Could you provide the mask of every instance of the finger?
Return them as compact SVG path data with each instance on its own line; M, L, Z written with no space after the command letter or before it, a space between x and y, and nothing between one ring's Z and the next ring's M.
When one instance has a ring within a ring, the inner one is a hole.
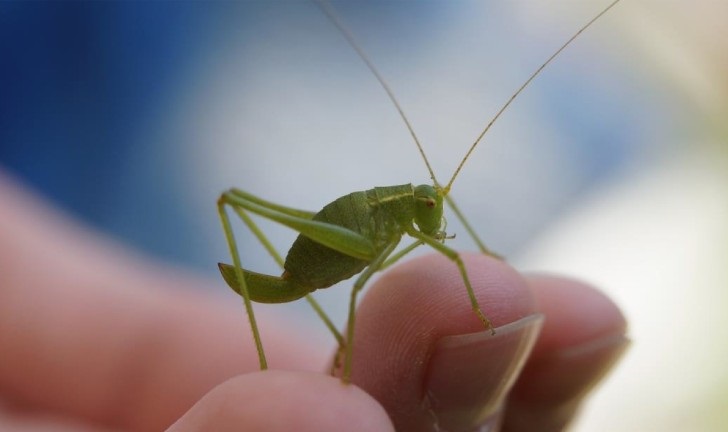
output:
M339 432L345 424L345 429L352 432L367 431L377 432L395 431L384 410L373 398L355 386L342 384L338 379L317 373L280 371L266 371L238 376L217 387L203 398L170 428L168 432L214 431L264 431Z
M505 418L505 429L509 431L561 431L575 415L583 399L614 365L629 345L626 335L626 321L616 305L600 292L582 283L557 277L533 276L529 280L545 318L544 328L531 356L509 398Z
M219 284L220 293L231 303L227 305L201 292L206 283L178 272L165 271L131 256L120 248L81 228L31 196L0 173L0 194L3 198L0 215L0 393L5 401L20 410L32 410L87 420L92 423L132 429L158 430L168 425L215 385L243 371L257 369L257 358L239 298ZM283 326L283 320L267 323L264 315L261 326L273 366L322 369L324 352L312 344L305 344L300 326Z
M362 301L358 311L355 331L352 381L372 395L384 406L398 430L469 430L496 417L505 397L527 356L538 333L541 321L528 285L520 275L503 262L480 255L467 255L463 257L480 306L496 328L496 336L487 331L472 309L460 274L452 262L438 255L430 255L401 265L387 273L373 286Z

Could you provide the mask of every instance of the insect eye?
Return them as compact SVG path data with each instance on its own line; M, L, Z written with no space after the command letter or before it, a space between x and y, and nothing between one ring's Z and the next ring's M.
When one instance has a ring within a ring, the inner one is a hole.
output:
M436 203L435 204L435 200L431 199L427 199L426 202L426 206L429 208L434 208Z

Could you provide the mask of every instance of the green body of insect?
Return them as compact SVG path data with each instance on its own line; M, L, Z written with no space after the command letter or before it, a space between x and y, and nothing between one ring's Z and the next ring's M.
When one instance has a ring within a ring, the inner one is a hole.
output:
M579 30L536 70L499 110L470 147L449 181L444 187L440 185L410 124L389 87L356 43L353 37L324 3L318 3L359 55L387 93L411 134L434 184L414 187L410 184L377 188L349 194L334 200L317 213L286 207L262 199L239 189L230 189L218 199L218 210L232 258L232 265L218 264L227 284L243 298L258 353L261 370L268 367L251 302L282 303L305 298L337 339L340 354L344 355L342 380L348 383L351 371L356 299L358 293L373 274L387 267L420 245L426 244L450 259L457 265L474 311L487 329L494 330L478 304L465 267L458 253L444 244L447 237L443 229L443 203L447 203L483 253L497 257L482 242L448 194L455 179L475 148L493 124L520 93L551 61L583 31L616 4L620 0L615 0ZM241 219L283 270L282 276L266 275L243 269L226 207L230 207ZM358 273L349 304L347 333L345 339L310 294L317 289L329 287ZM287 226L300 233L284 261L250 216L251 213ZM415 239L412 244L396 252L397 246L405 233Z
M359 273L392 245L398 244L403 234L415 230L413 223L417 225L421 234L435 238L443 238L439 230L442 216L442 198L438 196L434 188L428 185L415 186L408 184L399 186L379 187L365 191L352 193L337 199L315 214L311 220L342 227L350 231L350 236L360 236L362 241L368 245L366 256L354 256L323 245L300 234L290 249L284 263L284 274L280 277L272 277L247 271L243 272L252 301L267 303L277 303L295 300L319 288L326 288ZM233 267L222 265L222 272L229 285L235 290L239 287Z
M239 264L219 264L221 272L228 285L246 300L246 306L251 301L266 303L281 303L297 300L320 288L326 288L360 273L353 290L350 306L348 344L338 333L318 305L313 305L337 337L341 352L345 352L343 379L348 380L351 364L351 341L353 336L356 295L372 274L388 266L414 248L422 244L430 245L455 261L460 270L474 308L486 327L492 327L478 306L464 266L457 253L443 244L445 233L441 231L443 210L443 191L429 185L406 185L381 187L345 195L328 204L317 214L283 207L263 200L240 190L233 189L223 194L219 202L221 217L233 251L234 262L239 260L224 206L230 204L280 263L280 257L247 214L247 211L269 218L302 232L295 241L282 265L284 269L282 276L266 275L243 269ZM404 233L412 236L416 241L399 253L393 254ZM256 333L254 319L250 308L249 315ZM260 347L261 365L266 361Z

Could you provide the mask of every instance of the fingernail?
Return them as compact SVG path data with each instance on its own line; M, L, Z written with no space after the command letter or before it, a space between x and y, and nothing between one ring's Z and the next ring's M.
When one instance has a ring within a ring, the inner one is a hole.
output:
M528 379L543 383L525 397L541 400L547 400L555 404L560 404L581 398L593 388L613 367L630 345L630 340L621 334L607 336L559 351L541 360L526 372Z
M488 331L469 334L444 337L437 342L434 353L430 360L426 385L425 407L433 416L439 430L450 432L480 430L495 430L493 424L508 392L511 388L532 349L543 322L543 315L535 314L496 329L495 336Z

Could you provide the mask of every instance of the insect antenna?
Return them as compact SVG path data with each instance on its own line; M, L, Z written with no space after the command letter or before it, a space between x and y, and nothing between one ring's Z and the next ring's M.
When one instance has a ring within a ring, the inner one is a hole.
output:
M367 55L359 45L352 34L333 10L331 6L324 0L314 0L328 18L336 27L340 32L373 74L386 93L398 112L404 122L412 137L424 162L436 189L440 190L441 188L422 146L412 126L400 105L392 90Z
M456 169L453 175L445 187L443 193L447 195L455 179L458 175L466 162L470 156L494 123L519 95L543 70L549 64L568 46L584 31L621 0L615 0L583 26L555 52L525 81L499 110L486 126L470 147L462 160Z

